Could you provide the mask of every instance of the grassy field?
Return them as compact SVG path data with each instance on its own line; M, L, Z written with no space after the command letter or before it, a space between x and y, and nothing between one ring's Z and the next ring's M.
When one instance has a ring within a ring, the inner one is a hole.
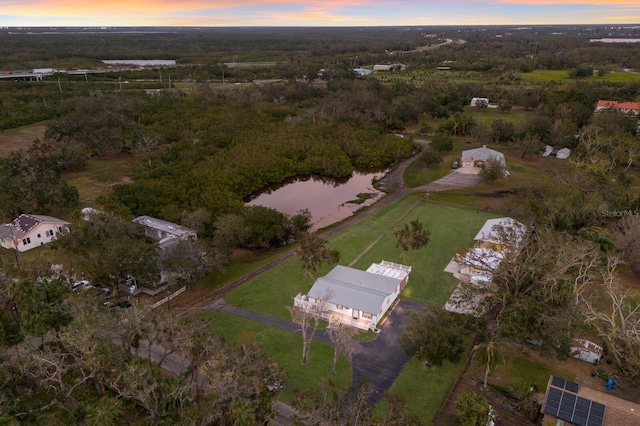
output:
M405 218L404 223L418 218L431 233L431 241L425 248L407 253L406 259L402 259L391 232L386 235L362 258L353 267L365 270L371 263L385 260L407 264L413 267L409 283L402 293L402 297L425 304L444 304L456 282L452 275L442 271L457 251L472 244L473 238L484 222L494 215L454 207L424 203L422 195L418 194L403 199L386 207L360 223L329 239L329 246L341 252L341 265L348 265L380 235L390 228L399 217L418 201L418 206ZM299 258L293 258L251 280L230 292L225 298L230 304L283 319L291 319L286 307L291 305L296 294L308 292L313 283L309 280L304 280L302 267ZM317 274L322 275L329 271L331 267L326 264Z
M309 354L309 362L303 366L301 362L302 339L300 334L275 328L232 315L215 312L202 314L212 319L209 330L224 337L229 342L240 345L247 342L258 342L273 362L286 369L289 375L289 382L277 399L290 404L295 390L307 390L319 385L323 378L331 379L344 393L350 387L352 379L352 369L347 359L341 356L338 361L337 368L337 376L332 376L331 367L333 355L333 346L313 340Z
M535 70L528 73L521 73L517 75L528 81L537 82L554 81L569 80L569 70ZM594 76L579 79L582 81L605 82L618 83L633 82L640 81L640 74L621 71L611 71L601 77L594 73Z
M425 424L429 424L434 419L461 367L461 363L452 363L446 360L441 367L430 369L425 368L423 362L415 358L410 360L388 393L405 395L407 410L420 418ZM381 402L374 412L374 418L381 418L386 410L385 404Z
M89 161L86 170L78 172L65 173L62 177L69 185L75 186L78 190L80 200L95 200L98 196L108 194L113 186L117 184L129 182L136 168L140 166L141 159L138 156L132 155L130 156L122 156L98 159L93 159Z
M529 118L534 115L534 111L517 110L505 111L501 111L497 108L492 108L480 109L476 107L466 106L464 108L464 112L471 115L477 123L489 128L495 120L500 120L511 123L517 128L524 128Z
M20 150L27 150L28 148L35 139L44 139L46 124L43 122L38 123L13 129L10 129L0 132L0 157L7 157L10 152Z

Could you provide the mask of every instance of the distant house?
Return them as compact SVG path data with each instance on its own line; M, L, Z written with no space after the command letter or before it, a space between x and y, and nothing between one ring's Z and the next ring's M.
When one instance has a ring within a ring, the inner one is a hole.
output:
M606 100L598 100L595 111L596 113L605 110L614 110L623 113L623 114L636 116L640 115L640 103L636 102L621 102Z
M640 424L640 405L621 398L614 395L615 390L602 392L556 376L551 376L547 386L541 410L544 416L542 424L546 425L585 426L623 426Z
M106 214L102 211L91 207L86 207L81 209L80 216L82 220L90 222L92 220L92 216L97 215Z
M197 239L197 232L191 228L185 227L168 221L144 215L137 217L132 221L145 227L145 234L158 241L160 249L160 256L159 263L173 252L180 241L195 242ZM160 270L159 283L165 283L170 279L172 275L161 269L163 268L159 264ZM189 249L190 255L196 258L200 255L193 244Z
M144 226L146 235L158 241L161 248L175 244L179 240L197 240L197 232L191 228L185 227L168 221L144 215L133 219L134 222Z
M23 252L42 245L47 244L54 240L60 233L69 231L69 222L49 216L30 214L22 214L11 223L0 225L0 245L5 248L10 249L16 249Z
M374 71L394 71L399 70L403 71L408 67L404 64L400 63L395 63L393 64L378 64L374 65L373 70Z
M493 158L499 161L506 169L506 163L504 154L486 147L484 144L481 148L466 150L462 152L460 172L465 173L472 173L477 174L481 169L489 158Z
M294 300L294 305L306 309L315 304L321 304L324 317L331 323L337 323L349 325L364 330L377 330L377 326L408 282L412 267L385 261L373 264L365 271L339 265L335 267L326 275L317 279L307 295L298 294Z
M542 156L547 157L551 156L554 157L561 159L566 159L570 156L571 152L572 151L568 148L561 148L563 149L556 150L551 146L550 145L546 145L545 150L542 154Z
M357 73L360 76L367 76L373 73L373 71L368 69L362 68L356 68L352 70Z
M489 99L485 97L473 97L470 102L470 106L472 107L483 106L488 106L489 104Z

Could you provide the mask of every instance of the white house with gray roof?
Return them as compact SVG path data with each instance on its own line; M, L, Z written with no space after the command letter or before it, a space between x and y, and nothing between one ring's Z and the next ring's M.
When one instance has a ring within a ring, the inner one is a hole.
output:
M60 233L69 231L69 222L50 216L31 214L22 214L10 223L0 225L0 246L9 249L16 249L22 252L47 244L54 240Z
M159 241L160 248L164 248L176 244L178 240L197 240L197 232L193 229L160 219L144 215L133 219L134 222L144 226L146 235L147 235Z
M335 267L326 275L317 279L307 295L298 294L295 298L294 305L306 309L317 304L322 304L323 316L332 323L340 323L356 327L365 330L376 330L378 324L395 301L402 290L408 282L411 267L386 261L373 264L365 271L339 265Z
M486 145L481 146L483 147L463 151L461 157L461 167L459 171L465 173L479 173L479 172L486 161L492 158L496 159L498 161L506 168L506 164L504 154L486 147Z

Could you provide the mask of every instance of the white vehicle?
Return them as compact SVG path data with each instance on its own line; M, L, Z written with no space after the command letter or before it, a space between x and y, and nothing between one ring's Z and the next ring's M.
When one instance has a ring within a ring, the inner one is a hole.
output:
M84 290L92 287L90 281L86 280L81 280L73 283L71 287L72 290L75 291L82 289Z

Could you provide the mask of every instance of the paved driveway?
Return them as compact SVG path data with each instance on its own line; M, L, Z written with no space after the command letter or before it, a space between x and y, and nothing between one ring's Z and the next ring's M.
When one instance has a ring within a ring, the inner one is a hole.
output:
M376 340L361 343L361 349L352 361L353 369L353 379L352 386L356 386L362 378L374 385L375 390L370 402L375 403L379 401L390 388L410 358L404 352L400 346L399 339L408 322L408 312L421 309L420 305L405 300L401 300L387 318L381 327L381 331Z
M418 187L412 189L411 192L433 192L442 191L450 189L474 186L482 182L482 177L476 174L459 173L459 170L455 170L443 177L429 184Z

